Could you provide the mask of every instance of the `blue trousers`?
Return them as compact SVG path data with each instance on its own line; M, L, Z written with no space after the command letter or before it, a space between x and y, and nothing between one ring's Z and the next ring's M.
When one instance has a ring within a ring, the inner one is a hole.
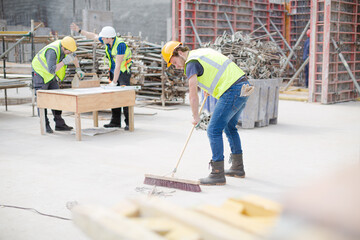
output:
M241 154L242 150L240 138L236 127L239 118L242 111L245 107L248 97L240 97L241 87L245 84L250 84L246 81L231 86L219 99L217 102L213 113L207 129L207 133L209 140L212 152L212 161L224 161L223 131L224 131L228 139L232 154Z

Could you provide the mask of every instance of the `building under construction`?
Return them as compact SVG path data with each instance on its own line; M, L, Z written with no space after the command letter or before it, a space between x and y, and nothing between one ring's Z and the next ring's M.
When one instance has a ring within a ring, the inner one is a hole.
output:
M290 239L339 240L360 239L360 21L360 0L105 0L101 1L89 0L0 0L0 239L76 240L131 239L211 239L286 240Z

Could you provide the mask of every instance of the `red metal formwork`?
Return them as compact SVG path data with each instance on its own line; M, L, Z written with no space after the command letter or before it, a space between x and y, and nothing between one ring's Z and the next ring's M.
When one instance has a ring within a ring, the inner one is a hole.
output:
M283 0L269 0L273 2L271 3L267 0L200 0L196 1L186 0L173 0L173 26L172 39L181 41L193 48L199 47L199 42L191 24L192 22L197 32L201 42L203 43L215 40L217 36L222 35L224 32L231 33L229 22L234 31L241 31L245 33L249 33L257 30L252 34L255 36L263 36L267 34L256 19L256 16L263 23L268 31L275 32L270 23L269 18L275 23L282 34L285 35L285 14ZM284 45L279 36L274 35L274 38L282 48Z
M310 73L309 77L310 83L309 87L310 101L316 102L320 102L324 104L355 100L359 95L356 91L354 83L338 55L337 49L333 46L332 39L339 43L341 51L357 81L360 82L360 48L357 43L360 38L360 3L356 0L312 0L311 19L311 27L312 33L310 43Z
M195 1L185 0L173 0L173 26L172 39L180 41L191 47L193 49L199 47L199 43L191 23L192 22L202 43L210 42L215 40L217 36L222 35L225 31L231 34L231 28L230 30L229 21L234 31L242 31L245 33L250 33L252 29L251 27L252 17L252 9L251 0L199 0ZM228 19L225 18L227 14Z
M252 31L257 31L252 34L255 36L261 36L266 35L266 31L262 28L261 27L260 23L258 22L256 18L257 18L261 21L268 31L270 30L270 23L269 19L270 13L270 7L269 0L254 0L250 3L252 3L253 14L252 15Z
M290 3L290 14L291 18L290 23L290 45L293 47L310 19L310 6L311 0L291 0Z
M311 0L290 0L290 10L289 14L290 20L290 47L294 47L304 29L308 23L310 19L310 6ZM296 68L299 68L303 62L303 47L307 37L306 35L301 41L298 48L294 49L296 57L291 61Z
M269 14L270 20L275 24L277 28L283 36L285 39L285 3L282 1L278 1L274 2L270 2L269 9L270 9ZM280 36L276 34L276 35L273 36L274 39L281 48L285 48L285 44ZM276 32L275 28L270 24L270 32Z

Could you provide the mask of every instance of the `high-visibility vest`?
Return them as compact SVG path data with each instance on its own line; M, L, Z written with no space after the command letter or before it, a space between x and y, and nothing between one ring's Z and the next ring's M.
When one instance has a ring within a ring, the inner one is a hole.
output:
M45 84L52 80L55 76L55 74L58 76L61 81L64 79L67 66L68 65L65 65L54 74L50 73L48 67L47 61L46 58L46 54L47 50L52 49L55 51L57 58L56 63L58 64L60 60L61 50L61 44L60 40L57 40L41 49L36 55L32 61L32 66L36 73L38 73L43 79Z
M112 66L112 62L111 60L112 58L115 64L116 62L117 48L120 43L125 43L126 47L126 49L123 60L121 64L121 66L120 71L122 72L129 71L129 67L130 67L132 63L132 58L131 60L132 54L130 49L124 41L123 39L116 37L112 47L111 52L111 57L108 51L108 47L106 43L105 46L105 52L107 57L109 61L109 68L110 70Z
M187 59L185 63L184 72L186 75L186 64L193 60L197 60L202 66L204 70L203 74L197 77L199 87L207 92L217 99L219 99L224 92L229 88L241 77L245 74L237 65L228 58L222 54L213 49L207 48L202 48L190 51Z

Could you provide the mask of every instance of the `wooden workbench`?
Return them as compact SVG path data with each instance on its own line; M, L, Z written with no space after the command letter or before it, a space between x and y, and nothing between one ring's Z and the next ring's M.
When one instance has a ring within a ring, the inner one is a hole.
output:
M129 130L134 131L134 116L135 94L135 90L127 90L116 87L97 87L95 88L63 89L53 90L37 90L37 106L40 111L40 120L41 134L45 134L45 116L44 112L45 108L59 110L74 112L75 116L75 122L76 138L79 142L81 139L81 121L80 114L86 112L93 112L94 127L98 127L98 111L111 108L125 107L129 107Z

